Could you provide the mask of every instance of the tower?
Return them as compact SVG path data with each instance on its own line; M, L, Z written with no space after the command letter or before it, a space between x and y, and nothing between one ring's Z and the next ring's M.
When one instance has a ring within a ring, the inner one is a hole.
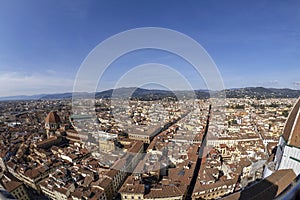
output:
M47 116L45 120L45 125L46 133L48 138L53 135L55 135L55 132L60 129L61 121L61 120L56 111L51 111Z

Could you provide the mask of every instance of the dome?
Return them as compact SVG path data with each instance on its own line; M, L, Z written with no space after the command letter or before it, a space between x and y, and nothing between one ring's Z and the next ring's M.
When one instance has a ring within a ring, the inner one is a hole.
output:
M60 124L61 122L61 120L57 113L55 111L51 111L47 116L45 120L45 123L52 124Z
M287 145L298 147L300 147L300 106L300 98L299 98L294 106L291 111L286 122L283 133L283 137L284 139L287 143Z

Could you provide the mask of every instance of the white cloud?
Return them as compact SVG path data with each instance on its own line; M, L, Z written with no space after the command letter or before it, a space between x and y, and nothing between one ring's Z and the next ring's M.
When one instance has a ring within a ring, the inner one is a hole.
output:
M44 93L52 93L61 92L72 91L73 85L74 80L49 74L28 74L20 72L2 72L0 75L0 96L24 95L28 95Z
M293 85L296 87L300 87L300 81L297 81L293 82Z

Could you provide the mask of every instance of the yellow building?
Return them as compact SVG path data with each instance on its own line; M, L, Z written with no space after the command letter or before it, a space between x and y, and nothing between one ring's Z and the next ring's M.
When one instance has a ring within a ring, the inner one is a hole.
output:
M115 147L114 140L112 140L100 139L99 142L99 148L101 152L103 152L107 153L111 152L115 150Z

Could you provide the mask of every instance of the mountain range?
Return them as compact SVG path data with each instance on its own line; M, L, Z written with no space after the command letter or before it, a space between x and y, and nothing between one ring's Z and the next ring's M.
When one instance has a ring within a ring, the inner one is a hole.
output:
M182 91L174 91L153 89L135 88L120 88L116 89L111 89L95 93L95 98L111 98L113 95L113 98L126 98L129 96L134 99L147 100L154 100L164 98L187 98L185 99L192 98L195 94L197 98L208 98L210 95L208 90ZM246 97L255 98L298 98L300 95L300 90L295 90L286 88L280 89L275 88L253 87L245 87L247 88L242 88L226 89L225 92L227 98L242 98ZM0 97L0 101L13 100L44 100L65 99L72 98L73 93L71 91L67 93L45 94L32 95L28 96L26 95L14 96ZM94 95L91 93L76 93L75 92L76 96L81 96Z

